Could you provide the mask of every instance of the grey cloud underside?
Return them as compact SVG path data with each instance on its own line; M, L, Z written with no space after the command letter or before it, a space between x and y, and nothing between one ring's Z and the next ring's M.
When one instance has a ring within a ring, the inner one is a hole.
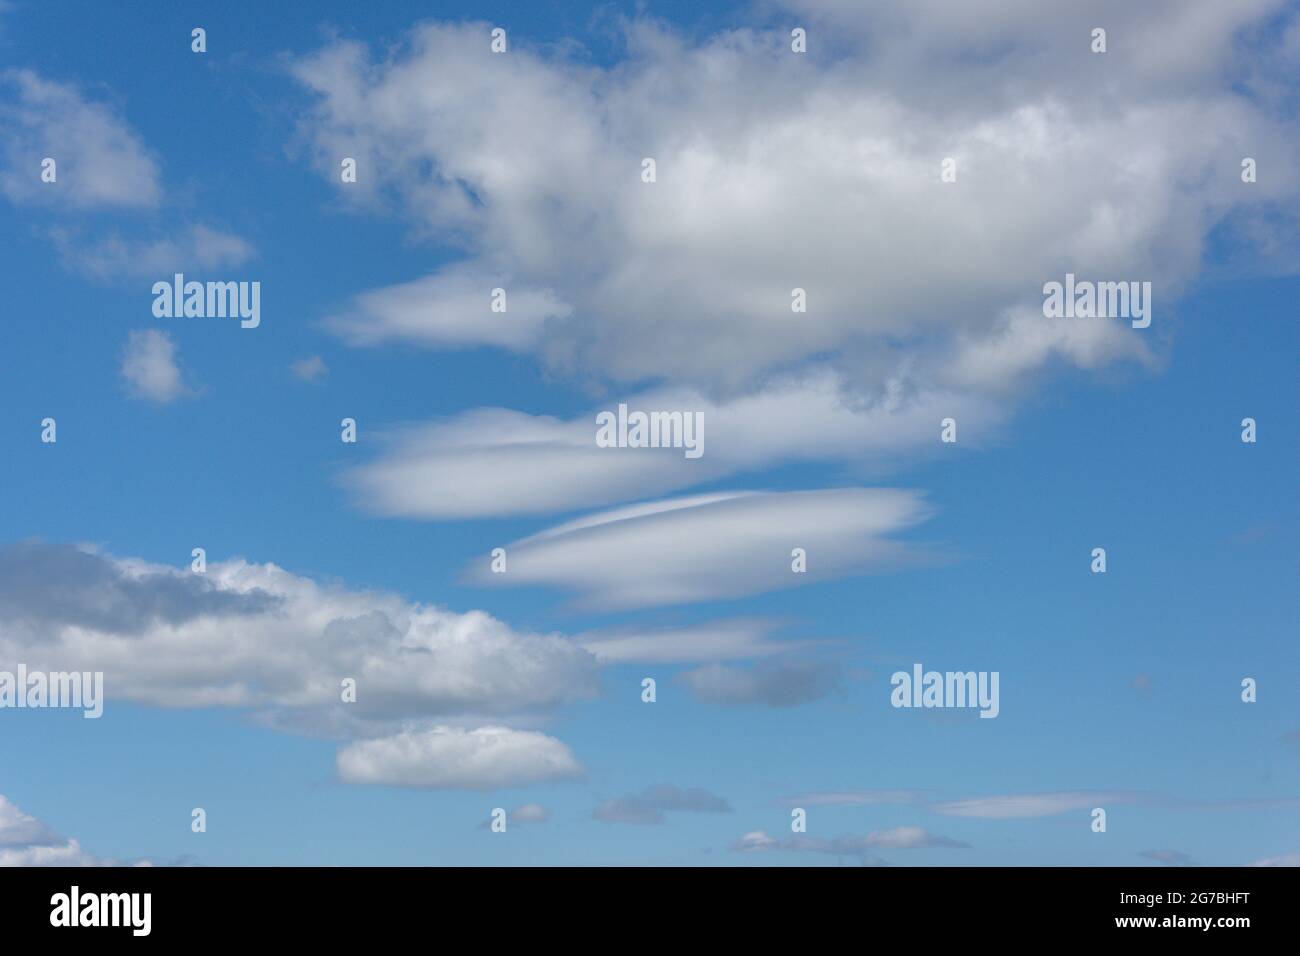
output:
M153 625L179 625L206 616L237 617L274 613L283 603L274 595L257 589L242 593L222 591L204 576L139 571L91 552L30 540L0 549L0 621L24 621L49 627L76 626L123 636L138 635Z
M684 672L677 677L696 698L705 702L729 706L755 705L779 708L795 706L818 700L834 692L841 685L842 668L835 663L818 661L785 661L759 664L747 669L717 664Z
M668 812L727 813L732 809L726 800L700 788L681 788L668 784L650 786L642 792L600 802L593 811L593 819L608 823L621 823L643 825L658 825L664 823Z
M741 618L677 627L659 627L625 628L588 632L575 638L604 664L641 662L646 663L693 663L761 658L789 652L812 645L813 641L779 640L771 636L778 626L777 622Z

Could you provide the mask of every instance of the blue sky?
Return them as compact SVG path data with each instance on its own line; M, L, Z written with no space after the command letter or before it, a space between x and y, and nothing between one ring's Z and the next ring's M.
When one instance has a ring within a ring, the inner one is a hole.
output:
M0 370L2 481L0 664L105 671L106 711L1 710L0 834L25 812L50 831L9 859L192 860L205 864L1164 865L1300 861L1300 657L1296 652L1297 74L1300 28L1280 3L1245 3L1200 32L1187 14L1100 4L1093 18L1028 12L1009 0L980 19L933 1L896 16L839 5L533 4L320 4L291 13L274 7L7 3L0 11L0 208L8 323ZM597 410L664 399L704 411L707 450L692 475L679 450L579 448ZM1066 273L1154 283L1153 325L1044 318L1040 287ZM153 317L151 287L175 266L192 278L261 282L262 323ZM890 673L912 667L1000 673L1000 715L891 708ZM754 491L748 512L705 506L608 524L604 539L560 530L548 551L527 538L629 504ZM475 289L548 290L565 308L553 316L465 314L454 298L460 275ZM355 715L321 693L360 646L395 696ZM413 767L386 743L507 727L513 758L429 749ZM407 687L398 647L413 607L438 609L426 682ZM139 331L165 334L173 385L133 382L123 365ZM677 634L690 652L597 658L591 643ZM809 287L808 319L762 303L768 281ZM427 309L357 297L429 277ZM203 611L250 591L276 594L285 613ZM545 806L547 820L481 829L494 807ZM808 530L810 574L786 577L790 528ZM1091 19L1109 27L1106 72L1089 72ZM496 546L522 557L499 581L480 574ZM338 157L361 156L361 183L339 184ZM196 605L163 613L160 594L173 586ZM722 624L743 636L732 654L708 637ZM878 495L887 487L925 511L912 518ZM41 155L61 157L58 184L40 183ZM1240 182L1239 157L1259 156L1260 182ZM48 588L32 591L18 566L46 568ZM632 810L660 803L660 823L626 822ZM509 30L505 55L486 51L492 25ZM664 598L684 576L702 582L689 599ZM639 182L641 155L657 157L659 182ZM809 53L789 51L790 27L808 28ZM959 181L940 183L939 160L957 155ZM207 549L207 576L189 574L191 548ZM310 381L292 369L313 356L328 370ZM807 834L790 833L790 807L808 809ZM960 424L955 446L938 440L944 414ZM208 53L190 52L191 27L207 28ZM339 441L341 418L358 421L358 443ZM1107 573L1089 573L1092 548L1107 549ZM44 417L58 420L57 444L39 442ZM1258 702L1241 702L1242 678L1258 680ZM207 832L190 832L192 807L207 810ZM657 679L657 702L641 702L642 678ZM1241 442L1242 418L1258 422L1258 442ZM92 163L112 189L86 186ZM352 747L366 770L341 770Z

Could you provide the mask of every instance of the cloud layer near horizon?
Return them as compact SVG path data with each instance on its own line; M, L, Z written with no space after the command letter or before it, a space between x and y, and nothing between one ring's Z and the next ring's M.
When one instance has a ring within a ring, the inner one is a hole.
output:
M77 840L61 837L39 820L23 811L0 793L0 867L59 866L74 867L119 865L116 861L98 857L85 851Z

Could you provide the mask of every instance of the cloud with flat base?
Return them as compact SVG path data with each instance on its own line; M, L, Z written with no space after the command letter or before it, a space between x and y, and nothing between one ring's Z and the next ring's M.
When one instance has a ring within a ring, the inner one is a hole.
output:
M850 575L885 571L933 562L937 556L891 536L924 521L932 513L919 494L903 490L848 488L797 492L731 492L652 502L587 516L506 545L507 574L492 573L486 561L468 571L471 582L487 586L545 585L574 593L574 606L592 611L728 599ZM795 549L803 549L807 570L795 571Z

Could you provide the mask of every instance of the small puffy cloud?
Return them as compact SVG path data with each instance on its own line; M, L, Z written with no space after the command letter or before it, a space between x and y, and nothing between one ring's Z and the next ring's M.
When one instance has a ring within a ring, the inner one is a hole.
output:
M0 188L11 201L62 203L75 208L114 206L156 206L161 196L158 163L136 132L108 106L85 99L75 86L44 79L31 70L13 69L0 73L0 121L7 133L0 145ZM54 183L41 182L41 163L46 156L56 161L57 179Z
M318 354L295 360L290 367L291 372L295 378L302 382L313 383L323 380L329 372L325 362Z
M683 672L677 678L701 701L723 705L755 705L773 707L789 707L821 699L836 689L840 682L841 668L833 663L809 661L785 661L740 668L716 664Z
M664 823L664 812L698 812L721 813L730 812L731 808L726 800L699 788L682 789L672 785L665 784L649 787L640 793L604 801L598 804L593 812L593 818L602 822L644 825L656 825Z
M182 374L176 359L177 348L171 336L159 330L150 329L130 331L120 370L132 396L159 403L166 403L191 393L182 380Z
M769 835L763 830L749 832L741 836L733 845L733 849L740 852L760 852L779 848L779 841Z
M547 821L550 815L546 808L539 804L529 803L520 806L511 811L510 818L511 822L530 823L539 823Z
M544 585L577 592L577 606L596 609L627 608L731 598L838 577L897 568L925 560L923 552L889 536L923 521L931 513L919 494L903 490L850 488L799 492L731 492L652 502L584 517L508 545L509 574L491 574L485 563L470 572L473 582L489 586ZM805 550L807 571L792 571L792 551L797 547Z
M426 730L353 743L337 753L337 766L340 779L347 783L384 785L413 788L486 790L580 777L583 771L568 747L561 742L538 732L491 726L469 729L441 726Z
M1287 853L1254 861L1247 865L1253 867L1300 867L1300 853Z
M536 803L528 803L515 808L509 812L509 820L514 823L529 824L546 822L550 817L550 812L543 806ZM493 821L491 817L479 824L479 829L491 829Z

